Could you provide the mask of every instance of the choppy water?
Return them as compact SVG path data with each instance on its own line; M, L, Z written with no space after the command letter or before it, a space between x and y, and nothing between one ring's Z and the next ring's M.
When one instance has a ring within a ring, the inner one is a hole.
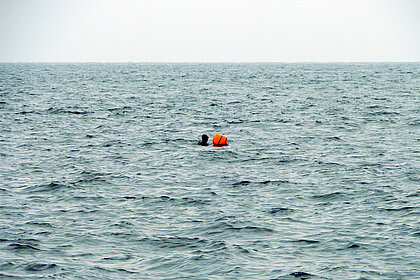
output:
M419 187L420 63L394 64L0 64L0 278L9 279L309 279L414 279L420 277L420 191ZM229 137L230 147L196 146L202 133L221 133Z

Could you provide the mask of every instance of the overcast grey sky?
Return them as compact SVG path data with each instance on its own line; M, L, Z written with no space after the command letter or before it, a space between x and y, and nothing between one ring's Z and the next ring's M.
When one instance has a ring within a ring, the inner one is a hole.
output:
M208 62L294 62L379 61L420 61L420 0L277 0L241 0L141 0L137 1L125 0L107 1L103 0L0 0L0 62L82 62L86 61L111 62Z

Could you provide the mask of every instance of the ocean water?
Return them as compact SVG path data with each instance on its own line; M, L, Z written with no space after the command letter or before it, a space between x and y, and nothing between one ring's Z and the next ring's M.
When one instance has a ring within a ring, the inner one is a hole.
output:
M420 67L420 63L280 64L0 64L0 279L392 279L420 279L420 274ZM229 138L229 147L196 146L203 132L211 137L218 132Z

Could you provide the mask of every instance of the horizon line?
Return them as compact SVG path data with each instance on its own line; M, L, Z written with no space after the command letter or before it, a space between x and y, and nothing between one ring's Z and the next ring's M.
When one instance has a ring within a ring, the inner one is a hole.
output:
M282 64L315 63L323 64L334 63L390 63L420 63L420 60L414 61L399 61L393 60L385 61L377 61L373 60L371 61L0 61L0 63L58 63L56 64L63 63L75 63L73 64L80 63L94 63L101 64L99 63L108 64L131 64L186 64L216 64L220 63L221 64L225 63L234 64L249 64L253 63L258 64L270 63L275 64Z

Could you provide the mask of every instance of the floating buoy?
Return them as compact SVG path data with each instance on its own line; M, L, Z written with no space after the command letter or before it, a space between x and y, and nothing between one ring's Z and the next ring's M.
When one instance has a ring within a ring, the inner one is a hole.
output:
M215 146L224 146L228 145L227 142L228 142L228 138L227 137L220 134L217 134L214 136L212 141Z

